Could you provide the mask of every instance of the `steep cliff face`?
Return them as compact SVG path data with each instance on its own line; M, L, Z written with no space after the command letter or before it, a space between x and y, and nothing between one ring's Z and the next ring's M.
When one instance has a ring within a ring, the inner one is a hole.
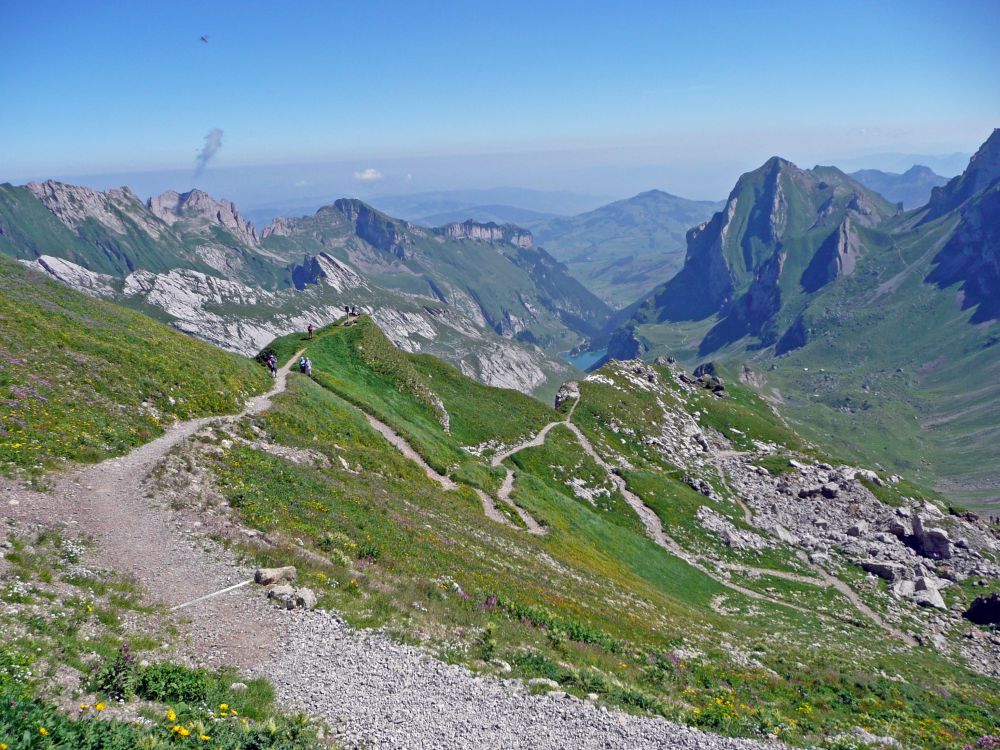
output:
M346 264L327 253L321 253L315 256L306 256L302 264L295 266L292 271L292 276L295 287L300 290L304 289L307 285L324 283L339 291L343 291L367 286L363 277Z
M926 220L932 220L958 207L963 203L991 187L1000 177L1000 128L997 128L971 159L968 167L962 174L952 179L944 186L935 188L932 192Z
M499 225L493 222L485 223L470 221L459 223L452 223L432 230L437 234L453 239L469 239L494 243L505 243L522 248L533 248L533 237L531 232L511 224Z
M925 280L942 288L960 283L961 309L975 308L972 318L973 324L1000 319L1000 179L996 179L991 186L962 209L960 221L947 243L934 258L934 268Z
M703 320L717 315L719 320L703 338L700 353L708 354L745 336L758 337L760 347L774 344L783 325L785 306L855 272L861 250L857 227L875 228L897 213L895 207L832 167L803 170L776 156L754 171L741 176L725 205L710 221L688 232L688 248L684 269L636 308L632 320L641 324Z
M258 238L255 229L241 215L235 205L231 201L217 199L200 190L196 189L185 193L169 191L148 200L147 207L157 217L167 224L172 226L179 221L186 221L201 225L216 225L225 229L239 241L250 246L257 246Z
M396 221L356 199L340 199L334 202L334 207L353 223L357 236L376 248L405 261L413 256L408 247L408 239Z
M840 278L852 275L856 269L860 252L860 243L857 233L852 224L850 214L843 219L837 230L824 241L801 276L801 285L806 292L814 292Z

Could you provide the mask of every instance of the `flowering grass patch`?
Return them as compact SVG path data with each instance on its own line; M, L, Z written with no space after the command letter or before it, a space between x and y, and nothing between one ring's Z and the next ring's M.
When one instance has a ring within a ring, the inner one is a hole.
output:
M123 453L161 434L165 421L237 411L248 396L264 391L269 383L264 369L249 360L225 352L177 332L141 314L81 294L0 257L0 472L36 475L64 460L92 462Z
M220 750L304 750L324 747L317 739L315 728L302 715L288 716L276 714L262 721L251 721L241 716L236 709L208 707L176 710L167 707L157 718L140 723L106 720L101 717L104 704L82 705L78 716L68 716L50 703L35 697L25 697L0 690L0 745L19 750L41 750L51 748L72 748L76 750L133 750L137 748L162 748L178 746L202 746Z

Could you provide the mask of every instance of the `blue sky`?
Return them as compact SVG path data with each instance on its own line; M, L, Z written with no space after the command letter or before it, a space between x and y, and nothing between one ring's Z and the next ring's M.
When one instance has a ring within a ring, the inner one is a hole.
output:
M889 152L931 154L974 150L1000 120L1000 2L618 2L328 2L23 2L0 0L3 46L0 67L0 179L163 170L192 171L197 152L211 128L223 130L222 146L205 173L244 165L336 163L346 185L438 188L515 180L518 173L490 172L510 153L534 166L529 186L599 193L607 174L634 175L605 193L656 182L693 197L721 197L739 173L777 152L805 165ZM719 175L698 183L696 174ZM437 169L420 171L437 158ZM550 160L553 178L543 179Z

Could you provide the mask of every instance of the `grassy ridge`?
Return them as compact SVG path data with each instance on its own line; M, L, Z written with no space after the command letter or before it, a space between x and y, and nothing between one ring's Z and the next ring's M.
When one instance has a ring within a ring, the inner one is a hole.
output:
M164 421L238 411L247 396L266 390L268 381L264 370L250 361L182 335L142 315L75 292L6 260L0 260L0 471L36 473L63 460L91 462L122 453L161 434Z

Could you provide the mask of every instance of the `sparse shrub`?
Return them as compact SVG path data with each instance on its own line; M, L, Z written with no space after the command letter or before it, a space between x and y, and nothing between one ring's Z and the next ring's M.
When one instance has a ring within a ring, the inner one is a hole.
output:
M104 695L114 699L124 699L131 698L135 693L135 687L138 676L136 662L130 644L127 642L122 644L117 653L112 659L101 666L92 674L87 684L87 690Z
M378 561L380 554L380 550L377 546L370 542L358 544L356 554L358 559L368 561L370 564Z
M483 630L477 639L482 659L488 662L495 658L498 648L498 643L495 637L495 629L493 623L488 623Z
M192 704L207 701L211 684L210 674L202 669L193 669L170 663L159 663L140 668L135 683L135 694L142 699L168 703L182 702Z

